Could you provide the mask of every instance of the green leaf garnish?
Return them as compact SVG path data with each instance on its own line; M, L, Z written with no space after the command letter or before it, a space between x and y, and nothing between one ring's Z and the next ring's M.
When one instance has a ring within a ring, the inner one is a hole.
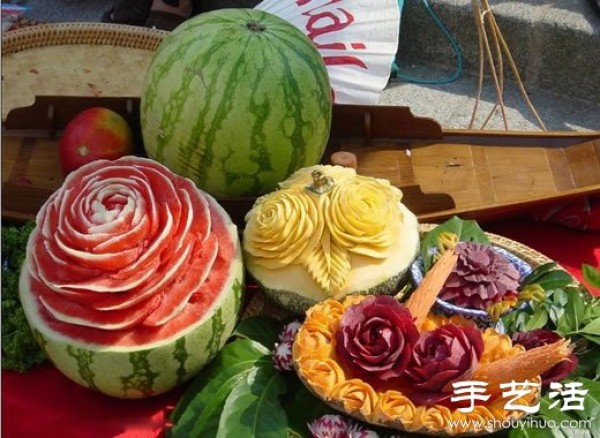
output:
M249 374L234 386L225 403L221 414L216 438L245 437L278 438L286 436L288 422L285 412L279 401L279 397L286 391L283 375L270 364L261 364L253 368ZM192 430L192 436L206 436L196 434Z
M279 333L283 330L283 323L273 318L258 316L253 316L240 321L232 334L239 337L253 340L260 343L267 348L270 349L274 348L274 344L277 342Z
M197 416L203 411L205 407L222 385L234 376L249 372L258 361L270 362L270 351L260 344L251 340L241 339L228 344L221 350L213 360L192 382L179 401L175 409L171 415L171 419L175 425L171 430L172 436L183 436L191 430Z
M462 220L456 216L437 226L432 230L426 234L421 243L420 255L423 261L425 272L429 271L433 263L432 256L429 249L437 247L437 240L439 235L445 232L456 234L459 241L470 241L489 244L490 242L485 232L481 229L476 221L472 220Z
M587 264L582 264L582 273L585 280L587 282L591 285L597 288L600 288L600 270L592 266Z
M22 308L19 297L18 286L21 267L25 259L27 242L30 234L35 226L34 221L18 226L2 226L1 233L1 253L2 257L1 280L1 308L2 320L1 324L2 368L14 371L25 372L46 361L46 356L35 340Z

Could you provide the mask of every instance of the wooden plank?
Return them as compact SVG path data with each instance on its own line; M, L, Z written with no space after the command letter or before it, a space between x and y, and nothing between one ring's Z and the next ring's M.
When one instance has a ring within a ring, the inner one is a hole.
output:
M477 175L477 170L474 165L470 147L458 144L432 144L425 146L420 146L412 149L412 157L413 167L417 183L425 193L444 193L451 197L455 205L455 209L472 208L481 205L482 197Z
M600 140L593 142L587 142L565 150L565 152L569 165L568 169L572 175L576 187L580 187L600 184L600 155L598 152L600 149Z
M490 166L488 162L488 158L485 147L481 146L471 146L471 153L473 158L473 162L477 173L477 179L480 192L480 203L486 205L494 205L497 201L490 173Z
M571 190L576 188L576 186L565 149L561 148L552 149L546 150L546 155L548 159L549 165L553 175L557 190L560 191Z
M334 107L332 133L324 163L333 151L344 150L356 153L359 173L389 180L404 192L403 202L423 220L439 220L455 215L483 220L530 207L600 192L600 133L536 133L514 134L503 132L485 134L481 131L443 131L434 121L414 117L407 108L339 106ZM60 133L66 122L80 110L104 103L131 119L139 139L138 101L130 98L95 99L43 97L31 108L22 108L10 113L3 128L2 161L2 217L18 219L33 217L43 202L62 182L57 150L59 140L53 136ZM244 214L252 205L254 198L218 199L242 227Z

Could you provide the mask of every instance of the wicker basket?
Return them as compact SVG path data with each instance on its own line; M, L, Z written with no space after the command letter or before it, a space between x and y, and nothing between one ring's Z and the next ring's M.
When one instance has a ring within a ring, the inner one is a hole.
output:
M2 43L2 68L3 72L2 91L2 121L11 109L33 104L36 95L108 97L140 97L144 75L156 49L168 32L159 30L133 26L99 23L59 23L28 27L4 33Z

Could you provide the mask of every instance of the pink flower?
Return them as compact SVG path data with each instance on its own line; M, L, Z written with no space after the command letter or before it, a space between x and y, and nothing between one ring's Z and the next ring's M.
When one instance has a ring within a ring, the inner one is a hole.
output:
M516 267L502 254L494 250L491 246L474 242L461 242L456 245L455 249L459 257L456 266L447 280L439 296L440 299L462 307L484 310L488 307L509 297L517 295L520 275Z
M452 324L447 324L435 330L422 334L419 340L414 347L412 355L412 360L406 370L406 375L408 380L416 390L411 399L417 403L427 405L434 404L452 395L451 383L470 379L472 372L478 364L484 348L484 343L480 330L475 326L463 326Z
M301 324L298 320L292 322L285 325L279 335L278 338L281 343L286 341L293 342L294 337L299 328L300 328Z
M273 360L275 368L280 371L293 371L292 349L293 339L301 324L298 320L285 325L278 337L279 342L275 343L275 348L273 352Z
M313 438L348 438L347 430L349 425L347 420L341 416L337 415L325 415L308 424L308 428Z
M528 332L517 332L512 335L512 339L513 343L520 344L527 350L553 343L561 339L560 335L552 331L544 329L539 329ZM568 360L565 360L555 365L541 375L543 385L546 386L553 382L561 380L573 372L578 365L578 359L575 354L571 354Z
M405 307L392 297L388 296L372 296L347 309L341 320L336 336L336 352L341 364L352 376L368 381L386 381L400 376L404 371L410 359L412 348L419 338L419 334L413 322L411 314Z
M273 360L275 368L280 371L293 371L292 348L292 343L288 341L283 342L275 344L275 349L273 353Z
M355 422L338 415L325 415L308 424L308 428L312 438L377 438L378 434L372 430L367 430L359 424Z

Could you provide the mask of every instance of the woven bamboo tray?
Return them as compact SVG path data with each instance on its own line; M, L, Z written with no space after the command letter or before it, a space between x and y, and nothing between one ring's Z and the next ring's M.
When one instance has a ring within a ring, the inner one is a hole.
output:
M2 41L2 121L11 109L31 105L37 95L107 97L140 96L143 77L157 46L169 32L133 26L98 23L61 23L57 24L43 24L4 33Z

